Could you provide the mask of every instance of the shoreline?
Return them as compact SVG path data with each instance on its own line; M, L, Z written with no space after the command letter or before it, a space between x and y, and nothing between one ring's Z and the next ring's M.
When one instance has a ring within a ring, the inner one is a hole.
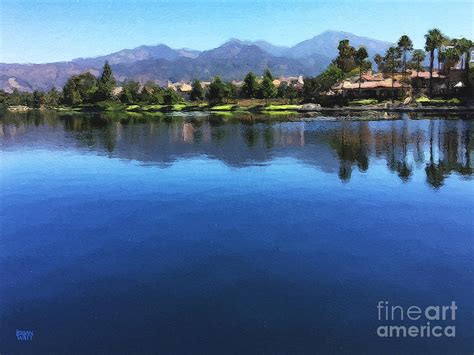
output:
M351 112L364 113L362 112L392 113L396 112L403 113L465 113L474 112L474 106L403 106L383 107L375 105L348 106L332 107L322 107L316 104L295 105L255 106L241 106L230 104L218 106L178 105L152 105L140 106L136 105L119 107L110 109L97 106L57 107L49 107L34 108L26 106L8 106L5 111L14 113L34 111L53 111L61 113L127 113L134 114L145 113L194 112L204 112L212 114L227 113L246 113L268 115L290 113L338 113ZM150 108L146 106L155 106Z

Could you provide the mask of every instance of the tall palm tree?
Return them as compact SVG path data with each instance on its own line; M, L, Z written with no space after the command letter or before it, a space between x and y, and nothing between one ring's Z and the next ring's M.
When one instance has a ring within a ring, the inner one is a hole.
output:
M446 56L446 48L442 49L440 49L442 48L438 49L438 56L437 54L438 62L438 71L439 73L443 72L443 73L445 72Z
M384 57L385 69L392 74L392 99L395 95L394 94L394 78L395 74L400 68L400 63L401 53L399 49L400 48L395 47L391 46L393 47L388 48Z
M461 64L461 68L465 70L466 82L466 87L470 87L469 78L469 63L471 59L471 51L474 47L474 42L465 38L462 38L455 41L454 46L462 56L463 63Z
M421 69L421 64L425 59L426 55L424 51L420 49L415 49L412 55L412 60L415 65L415 67L417 72L417 76L418 78L418 74Z
M434 29L429 30L427 34L425 34L425 50L430 53L430 65L429 69L430 71L429 92L430 96L432 96L433 87L432 82L432 77L434 61L434 56L435 50L439 50L443 43L445 38L442 32L438 29L434 28Z
M444 66L446 58L445 55L445 46L448 45L449 45L449 38L447 37L443 34L442 40L437 49L438 68L438 72L443 71L444 71Z
M451 47L453 48L448 48L445 52L444 56L445 58L445 66L447 71L449 72L450 68L454 66L459 62L461 58L461 54L457 48L455 47Z
M362 76L363 70L367 68L368 66L367 62L368 63L370 64L371 63L367 61L368 55L368 53L365 47L361 46L355 53L354 60L355 58L355 63L359 68L359 97L361 93L361 86Z
M451 48L447 48L444 54L445 64L445 69L447 72L449 74L449 73L450 69L454 66L460 61L461 55L456 47L451 47ZM448 79L447 88L449 89L450 84ZM448 74L448 78L449 78L449 76Z
M402 54L403 72L403 82L406 78L406 72L407 54L413 50L413 44L411 39L406 35L402 35L399 40L397 46L399 50L400 50Z
M379 72L383 72L383 58L380 54L376 54L373 59L377 66Z
M421 64L425 59L426 55L424 51L420 49L415 49L412 55L412 61L414 64L416 71L417 78L418 78L420 70L421 70ZM418 81L417 79L416 85L416 89L418 89Z

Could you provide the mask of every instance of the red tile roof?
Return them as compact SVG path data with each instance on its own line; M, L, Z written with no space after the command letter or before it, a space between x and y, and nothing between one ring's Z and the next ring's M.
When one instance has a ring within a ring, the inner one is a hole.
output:
M421 71L417 73L416 71L412 71L410 76L412 77L410 78L416 78L417 76L420 78L427 79L431 78L430 77L430 73L427 71L421 72ZM440 75L438 72L434 71L433 72L433 78L446 78L446 76Z

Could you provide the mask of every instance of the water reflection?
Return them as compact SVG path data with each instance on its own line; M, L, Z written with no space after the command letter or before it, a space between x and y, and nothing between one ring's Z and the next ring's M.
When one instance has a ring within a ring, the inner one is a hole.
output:
M473 175L471 156L473 150L472 139L472 121L460 119L443 119L413 120L403 117L399 120L385 121L349 121L263 122L234 120L231 116L197 116L183 114L177 118L162 114L147 117L139 115L113 119L96 114L61 115L53 112L40 113L32 112L25 114L5 114L0 121L0 140L3 149L14 149L19 146L39 147L46 145L51 149L63 147L85 148L112 157L137 160L146 163L166 167L177 159L204 154L213 159L218 159L233 167L265 164L277 158L291 157L329 173L335 173L342 182L350 182L354 169L364 173L369 171L372 165L384 161L388 170L398 175L402 182L409 182L415 170L425 171L427 183L435 189L442 187L446 178L453 173L469 178Z

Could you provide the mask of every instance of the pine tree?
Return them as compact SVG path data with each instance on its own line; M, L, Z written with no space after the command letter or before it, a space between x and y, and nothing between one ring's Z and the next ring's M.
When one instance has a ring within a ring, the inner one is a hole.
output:
M190 96L191 101L199 101L203 100L204 96L204 91L202 87L201 82L198 80L194 80L192 83L192 88Z
M259 97L266 100L277 97L277 89L273 83L273 77L270 71L271 70L266 69L264 73L263 79L259 90Z
M245 98L254 98L257 96L258 90L258 83L257 83L255 74L253 72L249 72L244 79L244 83L242 89L242 93Z
M225 97L226 92L226 88L224 84L219 76L216 76L210 85L209 88L207 95L208 100L212 103L217 103L222 102Z
M76 85L76 81L74 77L73 77L69 79L68 80L63 89L63 101L66 105L73 106L77 105L82 103L82 98L80 93Z
M112 93L116 83L110 66L106 60L104 65L102 73L98 80L98 88L97 92L99 101L107 100L112 98Z

